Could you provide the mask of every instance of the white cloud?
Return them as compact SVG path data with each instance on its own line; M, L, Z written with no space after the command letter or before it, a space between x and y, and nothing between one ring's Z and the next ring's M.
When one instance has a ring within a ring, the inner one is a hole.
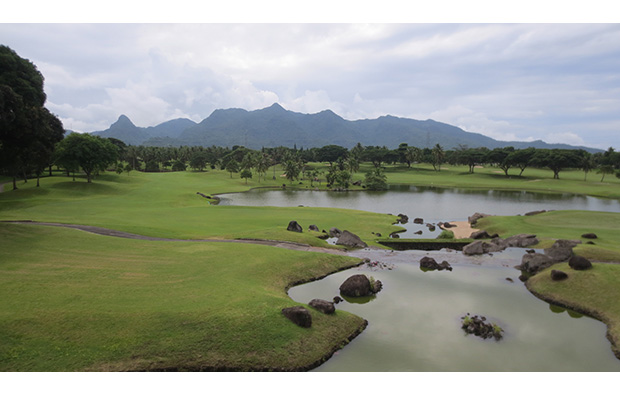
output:
M575 133L571 132L565 132L563 133L552 133L545 136L543 140L549 143L557 143L573 145L580 146L586 145L585 141L581 137Z

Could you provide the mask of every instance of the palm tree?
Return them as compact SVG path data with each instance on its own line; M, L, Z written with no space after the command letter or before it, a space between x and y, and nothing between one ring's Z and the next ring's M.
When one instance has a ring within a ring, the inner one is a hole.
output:
M443 162L445 157L445 153L443 149L439 143L438 142L432 150L433 163L432 164L435 170L440 171L441 167L441 165Z

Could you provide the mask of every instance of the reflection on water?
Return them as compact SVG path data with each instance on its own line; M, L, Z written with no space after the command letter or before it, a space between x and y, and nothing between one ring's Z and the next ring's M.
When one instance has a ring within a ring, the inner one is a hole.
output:
M518 278L521 273L512 267L520 262L524 250L512 248L492 256L467 257L458 252L388 251L365 250L354 252L354 256L393 265L393 270L374 270L368 267L360 267L337 273L319 281L295 287L289 290L290 297L297 302L306 303L315 298L330 300L339 294L339 287L350 275L362 273L381 281L384 287L370 303L361 304L346 300L336 305L336 309L351 312L368 320L369 325L363 333L316 370L321 371L620 371L620 361L615 358L605 336L606 326L593 319L568 311L566 315L530 294ZM500 341L480 339L474 336L466 336L460 325L460 318L467 313L484 316L504 329L504 338ZM438 261L447 260L453 266L453 271L419 271L419 259L427 254Z
M271 190L259 189L241 193L220 195L222 205L273 206L295 207L299 206L348 208L380 213L405 214L410 218L410 223L402 225L407 230L399 236L410 238L433 238L438 236L442 229L429 230L425 224L451 221L466 221L468 217L477 212L495 215L514 215L541 210L582 210L620 212L620 204L619 200L603 199L580 195L535 193L522 191L497 191L419 187L407 185L391 185L388 191L369 191L333 192L306 190L299 191L287 190ZM422 218L425 223L421 225L412 222L415 217ZM422 235L415 235L417 231L422 231Z

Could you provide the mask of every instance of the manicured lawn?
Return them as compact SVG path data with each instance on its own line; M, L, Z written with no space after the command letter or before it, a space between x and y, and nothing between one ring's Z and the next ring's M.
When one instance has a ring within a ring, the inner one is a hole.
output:
M200 192L208 196L215 193L244 191L253 186L237 178L231 180L228 172L214 171L210 172L146 173L133 172L128 175L106 174L90 184L80 179L75 182L66 177L52 177L43 179L41 188L35 188L32 182L20 185L20 190L0 194L0 220L31 220L99 226L149 236L186 239L225 238L251 238L284 240L319 246L327 246L325 242L317 238L317 234L306 230L310 224L315 224L321 229L328 230L332 227L348 230L360 236L369 244L375 244L372 232L388 234L400 228L390 225L397 218L389 215L338 209L298 207L283 208L224 206L211 205L208 200L195 193ZM303 226L305 231L301 233L285 231L290 220L295 220Z
M512 235L524 233L535 234L541 239L540 247L550 247L554 239L582 240L582 244L574 248L575 253L597 261L607 261L620 262L620 213L581 211L554 211L531 216L494 216L484 218L478 221L478 228L487 230L490 234L497 233L502 237L507 237ZM592 245L586 244L588 239L580 238L582 234L594 232L598 237Z
M352 258L314 253L304 253L263 246L218 243L150 242L99 236L75 230L36 226L0 224L0 332L0 371L19 371L130 370L230 368L247 369L298 369L319 360L327 351L341 343L361 325L363 319L341 311L329 317L312 309L313 325L309 330L297 327L281 314L281 308L296 305L286 294L286 287L293 282L320 276L359 262Z
M313 328L301 329L282 316L280 309L297 304L286 295L286 287L293 282L324 275L357 262L342 256L284 250L265 246L218 243L148 242L93 235L76 230L0 223L0 368L13 371L198 369L298 369L314 362L339 345L363 323L361 318L342 312L328 317L313 311ZM326 247L326 243L306 230L310 223L327 230L333 226L354 232L371 245L376 245L372 232L388 234L396 230L393 216L340 209L217 206L199 195L242 191L257 187L312 188L307 180L292 184L269 171L267 180L244 180L223 171L204 172L104 174L90 184L59 175L41 179L41 187L35 188L36 182L19 183L17 192L6 188L0 195L0 220L30 220L99 226L149 236L185 239L218 239L251 238L291 241ZM444 166L440 173L416 164L411 170L401 166L387 166L388 183L451 187L581 193L614 198L620 197L620 182L610 176L603 184L595 174L584 184L582 171L562 171L560 180L552 180L551 170L526 169L523 177L507 178L495 168L479 169L469 175L466 168ZM579 245L574 251L595 260L620 261L620 214L580 212L553 212L531 217L496 217L480 220L480 226L504 236L520 233L537 233L549 246L553 238L579 239L581 233L594 232L599 236L594 246ZM301 234L284 230L290 220L296 220L305 228ZM611 287L620 280L610 275L610 279L594 277L593 287L608 280ZM353 180L360 180L372 165L364 164ZM593 299L605 314L615 314L612 308ZM325 171L325 165L311 164Z

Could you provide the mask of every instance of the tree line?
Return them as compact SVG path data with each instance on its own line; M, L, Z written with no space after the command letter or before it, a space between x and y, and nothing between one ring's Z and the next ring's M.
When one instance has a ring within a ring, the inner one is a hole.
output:
M101 171L112 169L119 173L135 170L150 172L216 169L227 170L231 176L238 172L246 181L256 175L259 182L268 176L269 169L273 167L272 179L276 180L275 167L280 164L289 183L307 177L312 184L324 176L327 185L337 188L348 188L352 182L352 174L359 171L361 162L373 163L373 169L366 173L364 183L368 189L383 189L387 186L384 165L402 164L408 168L424 163L429 164L439 173L443 164L466 165L472 174L478 166L489 165L499 167L508 178L510 169L518 169L520 177L528 167L547 168L553 171L554 178L559 179L562 170L572 168L582 169L585 181L590 172L595 171L602 175L601 182L607 174L614 174L620 178L620 154L611 148L604 152L592 154L584 150L558 149L472 148L461 146L446 151L439 143L431 148L420 148L403 143L393 150L383 146L363 146L359 143L350 149L335 144L316 148L278 147L253 150L242 146L224 147L211 146L151 147L128 145L114 138L103 138L88 134L71 133L66 137L61 121L44 107L46 96L43 89L44 77L29 60L20 57L8 47L0 45L0 173L13 178L13 188L17 189L16 179L23 178L26 183L29 177L36 176L38 186L40 177L47 168L51 176L53 165L63 169L70 176L83 171L88 183ZM323 172L311 166L311 162L329 163L328 170Z

